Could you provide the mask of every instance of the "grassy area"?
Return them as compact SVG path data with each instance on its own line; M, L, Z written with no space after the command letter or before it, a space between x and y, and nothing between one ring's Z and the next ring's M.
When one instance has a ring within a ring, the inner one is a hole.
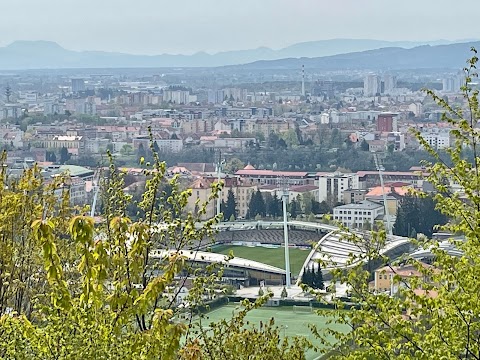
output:
M285 268L284 253L284 248L282 247L276 248L252 247L229 245L220 245L212 248L213 252L224 254L228 254L231 250L235 256L251 260L260 262L283 269ZM290 265L292 276L298 276L299 273L310 251L297 248L289 248Z
M264 307L250 311L246 318L251 325L258 325L260 321L265 322L273 317L277 326L281 327L281 335L289 337L298 336L303 336L310 340L313 344L319 345L318 341L313 335L309 327L310 324L315 325L317 329L332 328L341 331L347 331L347 326L340 324L327 324L329 317L320 316L314 313L305 311L299 312L294 312L292 306L286 306L284 307ZM223 319L229 320L238 306L231 304L214 310L206 314L206 319L202 319L202 326L206 327L209 323L217 322ZM312 360L318 358L319 354L310 349L306 354L307 360Z

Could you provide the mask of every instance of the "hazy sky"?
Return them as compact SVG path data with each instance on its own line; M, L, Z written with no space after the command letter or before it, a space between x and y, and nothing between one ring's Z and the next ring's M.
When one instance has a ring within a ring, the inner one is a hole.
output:
M366 38L392 40L475 39L480 38L480 30L474 21L465 20L469 14L478 14L480 10L480 0L248 0L10 0L0 0L0 46L4 46L16 40L52 40L71 50L103 50L143 54L210 52L253 48L261 46L280 48L297 42L336 38Z

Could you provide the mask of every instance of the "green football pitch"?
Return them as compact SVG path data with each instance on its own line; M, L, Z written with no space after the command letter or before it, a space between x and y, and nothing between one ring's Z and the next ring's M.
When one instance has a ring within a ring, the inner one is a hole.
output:
M299 336L305 337L315 345L319 345L319 341L313 335L309 327L310 324L315 325L318 330L329 328L340 331L347 331L347 326L340 324L327 324L329 317L320 316L315 313L310 311L310 308L304 308L294 311L292 306L285 306L281 307L264 307L252 310L247 314L246 319L252 325L257 325L262 321L264 323L273 317L276 325L280 328L280 335L288 337ZM231 318L235 311L239 310L239 304L229 304L205 314L206 316L202 321L202 326L207 328L209 324L225 319L226 320ZM307 360L318 359L321 355L313 350L308 350L306 354Z
M230 245L221 245L212 247L212 252L224 254L229 254L230 251L233 251L234 256L260 262L269 265L284 269L285 267L284 247L272 248L263 247L259 246L253 247ZM298 276L299 273L311 249L291 248L289 249L290 265L291 272L293 276Z

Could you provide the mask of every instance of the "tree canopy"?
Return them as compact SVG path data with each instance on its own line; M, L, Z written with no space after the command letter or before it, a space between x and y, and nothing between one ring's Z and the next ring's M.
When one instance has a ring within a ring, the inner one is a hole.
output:
M433 91L426 91L445 111L444 118L453 128L454 145L446 151L451 160L447 162L416 132L417 139L435 160L425 164L428 174L425 179L437 190L433 197L437 209L450 220L439 229L457 236L446 241L457 249L458 253L450 253L436 240L422 239L414 243L434 254L428 265L413 257L403 257L396 263L379 253L379 247L369 247L359 258L355 259L349 271L333 271L333 280L343 282L349 289L351 301L359 305L354 311L338 311L335 321L347 324L352 331L345 333L337 332L330 329L318 335L329 343L325 335L334 336L339 340L329 358L353 359L478 359L480 351L480 323L477 318L480 311L480 283L477 278L480 268L479 222L480 212L480 181L479 170L480 158L477 153L480 135L476 128L480 113L477 90L472 87L473 79L477 77L476 68L478 60L476 50L472 48L473 54L465 70L466 79L463 88L465 107L455 109ZM362 262L355 262L368 256L392 274L393 287L397 290L394 294L376 294L369 283L372 274L364 268ZM385 230L380 230L373 241L384 245L386 240ZM408 275L398 272L398 267L407 265L414 269ZM465 157L463 148L469 148L474 154L473 159ZM337 305L345 309L346 304L338 300ZM349 234L351 241L356 241L355 234Z
M242 309L233 318L209 325L210 332L191 321L209 302L222 296L223 290L220 284L222 265L215 263L199 269L188 262L182 249L196 249L200 239L210 239L218 217L202 222L199 217L206 212L206 203L198 203L198 212L185 211L191 191L179 188L179 176L169 177L165 165L154 152L154 163L145 165L146 182L145 191L137 204L141 210L135 220L127 216L132 197L124 192L125 174L114 167L113 160L101 183L101 223L88 216L89 206L79 208L71 207L67 176L61 176L45 182L38 167L26 170L19 180L9 178L5 166L0 167L0 179L9 186L0 186L0 233L0 358L37 359L251 359L268 353L271 359L300 359L307 344L301 339L280 339L280 330L272 321L258 326L247 325L244 319L248 310L260 306L272 295L268 294L255 303L243 302ZM188 279L193 279L186 298L189 307L179 306L178 296ZM215 198L221 185L213 183L210 201ZM266 335L275 342L259 341ZM163 189L167 183L172 190L167 194ZM249 347L241 346L240 340L247 341ZM5 154L0 163L5 164Z

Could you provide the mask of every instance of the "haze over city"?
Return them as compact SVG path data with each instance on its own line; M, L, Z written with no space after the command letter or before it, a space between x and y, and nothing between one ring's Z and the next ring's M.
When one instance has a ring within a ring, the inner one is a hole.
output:
M339 38L422 41L444 39L451 40L480 38L480 30L463 25L470 14L480 12L480 3L474 0L454 1L416 0L396 1L372 0L365 1L351 0L334 1L318 0L261 0L228 1L216 0L201 0L172 1L143 0L133 3L127 0L86 0L79 3L72 0L18 0L3 2L1 11L4 15L0 24L1 38L0 47L17 40L42 40L53 41L68 49L75 50L95 50L142 54L190 54L201 51L212 52L268 47L278 49L300 42Z
M387 0L175 0L12 0L1 5L0 36L0 359L240 360L480 359L480 155L480 116L477 48L480 51L479 1Z

